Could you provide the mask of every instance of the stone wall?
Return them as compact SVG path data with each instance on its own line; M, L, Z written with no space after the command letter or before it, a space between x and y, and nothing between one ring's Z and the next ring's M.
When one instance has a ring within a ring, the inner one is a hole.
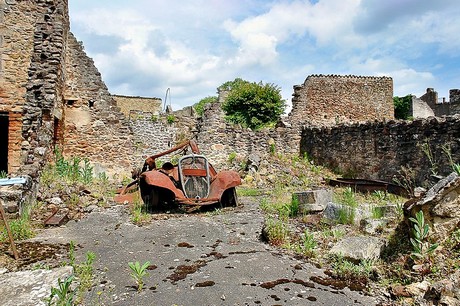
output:
M402 166L412 169L416 172L415 180L419 184L428 182L433 170L441 175L446 175L452 171L448 157L443 148L451 152L453 162L460 163L460 115L452 117L421 119L412 122L408 121L370 122L364 124L342 125L331 127L307 127L303 129L300 151L309 155L317 162L350 176L391 181L400 171ZM427 156L428 150L432 153L432 163Z
M218 168L227 167L230 154L235 154L240 159L245 161L251 155L256 155L262 158L266 157L272 150L279 153L299 154L300 133L300 129L290 126L292 125L279 123L276 128L257 131L253 131L249 129L245 129L225 121L221 105L224 99L222 95L219 95L219 101L215 103L209 104L198 124L198 130L197 141L200 146L201 152L208 157L211 162Z
M133 132L133 138L135 149L134 158L137 166L142 166L145 159L149 156L163 152L177 145L185 140L194 138L196 133L196 118L192 116L185 116L180 112L174 112L169 114L163 113L158 115L150 112L136 111L138 112L131 111L129 122L130 128Z
M161 112L162 108L162 99L158 98L138 97L140 96L132 97L134 96L111 95L116 102L116 105L120 108L121 112L128 118L131 110L136 111L149 112L155 115L157 115Z
M12 173L17 171L22 163L21 158L22 128L22 116L24 104L26 103L26 86L28 79L28 72L34 48L34 35L37 25L37 21L44 19L45 8L36 1L17 1L7 4L5 0L0 0L0 86L1 90L0 99L0 112L8 113L9 119L8 144L0 144L1 145L8 145L9 150L8 157L8 172Z
M426 102L430 106L434 113L434 115L439 117L443 116L447 116L451 115L460 114L460 90L456 89L451 89L449 92L449 101L446 101L444 97L442 100L438 99L438 93L432 88L427 88L426 93L419 98Z
M106 172L110 176L117 174L127 174L136 164L135 150L132 133L127 120L116 105L115 101L110 94L91 58L86 55L81 42L77 41L73 35L69 33L67 44L66 63L66 76L65 105L63 109L64 127L62 143L65 157L78 156L84 158L88 158L95 167L96 172Z
M393 80L389 77L346 76L330 75L311 75L305 80L304 84L295 86L292 102L293 107L290 115L289 115L291 122L295 123L299 122L316 126L321 125L332 125L344 122L360 122L378 120L382 121L394 118L393 93Z

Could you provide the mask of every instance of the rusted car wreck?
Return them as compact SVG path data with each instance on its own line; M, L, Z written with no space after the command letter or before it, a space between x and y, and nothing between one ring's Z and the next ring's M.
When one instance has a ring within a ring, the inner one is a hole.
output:
M153 211L164 210L178 205L187 206L186 210L190 211L205 205L219 205L220 207L237 206L237 197L235 187L241 184L241 179L238 173L234 171L223 171L217 172L209 162L205 156L201 155L198 146L193 140L189 140L171 149L149 157L145 161L143 167L136 179L121 192L121 195L133 185L138 184L143 202L144 202L148 211ZM161 167L157 167L157 159L163 156L182 150L184 155L179 158L176 164L170 161L162 163Z

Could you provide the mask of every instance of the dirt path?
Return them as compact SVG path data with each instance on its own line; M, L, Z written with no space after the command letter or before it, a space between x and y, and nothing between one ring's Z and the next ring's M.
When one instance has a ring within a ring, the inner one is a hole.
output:
M71 221L64 227L45 230L35 239L55 243L66 243L73 239L78 245L77 252L77 261L83 261L86 251L96 252L95 272L96 284L86 297L86 305L291 305L376 305L374 298L346 289L338 290L314 282L315 276L324 276L323 271L303 262L281 253L259 240L263 222L263 216L253 198L243 198L241 207L216 213L183 215L165 215L164 220L155 220L145 226L139 227L131 223L124 207L120 206L94 211L85 218L77 222ZM128 263L134 261L150 261L152 265L149 276L145 280L145 289L138 293L131 278Z

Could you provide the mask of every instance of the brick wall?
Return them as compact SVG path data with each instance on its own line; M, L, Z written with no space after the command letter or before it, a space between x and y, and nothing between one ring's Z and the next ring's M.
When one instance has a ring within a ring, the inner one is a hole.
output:
M362 122L370 120L385 120L394 119L393 94L393 83L391 78L385 77L349 76L325 75L313 75L308 77L302 85L294 86L294 92L292 101L293 107L290 116L291 122L315 125L332 125L344 122Z

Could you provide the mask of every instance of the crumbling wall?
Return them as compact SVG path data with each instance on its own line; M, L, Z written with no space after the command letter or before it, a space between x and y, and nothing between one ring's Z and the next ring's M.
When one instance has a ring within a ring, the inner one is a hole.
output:
M138 166L142 166L143 161L149 156L168 150L186 140L194 138L196 133L196 117L182 114L182 112L163 113L158 115L150 112L132 111L129 120L130 127L133 132L133 138L135 149L134 156Z
M0 145L8 145L8 171L10 176L19 175L25 176L27 183L21 186L5 186L0 189L0 196L5 202L8 213L17 213L26 202L26 198L33 198L37 180L39 173L54 145L55 121L59 116L62 105L62 95L64 84L65 45L69 24L67 1L63 0L50 1L44 0L35 0L31 1L0 1L0 18L2 22L0 26L0 112L8 115L8 143Z
M28 85L28 72L35 47L41 43L34 35L38 29L40 21L44 23L46 8L42 3L35 1L26 2L22 1L8 2L1 0L0 5L0 91L0 112L4 113L9 116L8 144L0 144L8 146L8 173L15 173L24 162L21 158L21 145L24 139L22 134L23 116L24 105L26 104L26 96L27 90L33 85Z
M393 92L393 83L390 77L346 76L330 75L312 75L307 77L303 85L294 86L294 92L292 101L293 107L289 118L293 124L328 125L332 125L345 122L359 122L379 120L380 121L394 119Z
M110 175L128 173L136 163L136 159L134 155L135 149L133 143L133 137L127 120L116 105L115 101L110 94L91 58L86 55L81 42L77 41L73 35L69 32L67 46L65 105L63 110L64 128L62 143L65 156L78 156L84 158L88 158L95 167L96 172L106 172Z
M348 176L392 181L395 176L399 176L403 166L415 172L415 180L418 185L430 180L431 174L435 173L445 175L451 172L452 168L446 151L450 152L453 163L460 163L460 116L451 117L421 119L410 121L369 122L364 124L342 125L331 127L307 127L303 129L300 151L309 155L317 162ZM429 151L432 157L428 158Z
M198 125L198 131L197 140L200 145L201 152L208 157L213 164L220 168L227 167L229 158L231 154L236 154L241 160L246 161L250 155L256 155L262 158L266 157L271 152L295 154L299 153L300 134L299 129L288 124L280 124L275 128L256 131L239 127L225 121L223 111L221 107L224 97L219 94L219 101L208 105L201 120Z
M460 114L460 89L451 89L449 92L449 102L444 98L438 100L438 93L432 88L427 88L426 93L419 98L426 102L430 106L434 113L434 115L439 117L443 116L447 116L451 115Z
M129 117L131 111L136 111L149 112L155 115L159 115L162 109L162 100L159 98L154 98L134 96L112 95L113 99L116 101L116 105L120 108L121 112L127 117Z

